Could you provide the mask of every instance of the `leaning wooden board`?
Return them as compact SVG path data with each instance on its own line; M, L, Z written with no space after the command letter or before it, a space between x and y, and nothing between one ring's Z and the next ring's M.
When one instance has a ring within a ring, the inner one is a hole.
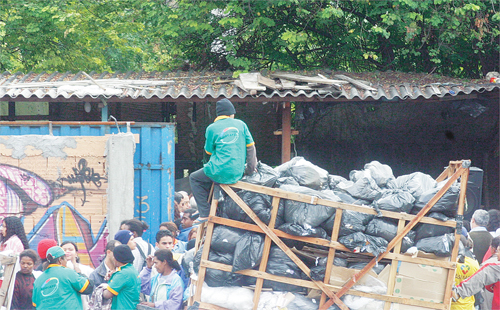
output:
M390 242L385 252L376 257L370 254L364 254L373 257L366 267L353 276L350 280L341 287L329 284L331 268L337 250L351 251L337 241L341 222L341 217L343 210L348 210L377 215L376 211L369 207L341 203L301 194L294 193L275 188L271 188L240 182L230 185L219 185L245 212L256 224L244 223L216 216L217 201L213 200L208 222L202 226L202 232L205 236L202 256L194 300L200 303L202 309L221 309L217 306L201 303L201 294L206 268L228 271L232 271L232 266L208 261L208 256L214 225L218 224L266 234L262 259L258 270L242 270L237 273L257 278L254 296L254 309L257 308L264 279L315 289L321 290L320 309L326 309L335 302L342 310L349 310L339 298L346 294L370 298L385 301L385 309L389 309L392 303L421 307L431 309L450 309L451 297L451 289L454 282L456 263L458 252L460 231L455 229L455 240L450 261L428 258L412 257L400 254L401 242L404 236L418 223L426 223L456 228L461 228L470 164L470 160L463 161L452 161L436 181L448 180L443 187L417 215L387 211L381 211L382 216L398 220L398 232L396 237ZM312 204L317 204L336 208L336 213L331 240L309 237L300 237L287 234L274 228L280 199L289 199ZM310 270L279 238L286 238L324 246L329 248L324 281L293 279L269 274L265 272L271 246L273 242L283 250L288 256L310 278ZM447 272L443 300L436 302L393 296L398 262L420 264L444 268ZM389 273L388 288L386 295L353 291L352 286L375 266L383 258L392 260ZM457 220L443 222L424 216L451 186L457 179L461 179L461 186L457 214ZM272 204L273 208L269 226L262 222L234 191L233 188L265 194L273 197Z

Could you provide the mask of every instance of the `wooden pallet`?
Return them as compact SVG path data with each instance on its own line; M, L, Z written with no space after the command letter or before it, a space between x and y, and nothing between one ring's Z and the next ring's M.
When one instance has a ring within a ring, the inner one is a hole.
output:
M219 307L201 302L202 287L207 268L231 272L232 266L209 261L208 258L214 225L219 224L259 233L266 234L261 262L258 270L243 270L236 273L257 278L255 287L254 300L254 309L257 308L264 280L270 280L315 289L321 290L320 309L326 309L334 303L343 310L350 310L339 298L345 294L360 296L385 301L385 310L390 309L391 303L396 303L434 309L450 309L451 297L451 290L454 282L457 257L460 237L470 161L452 161L449 165L435 181L439 182L448 179L446 183L417 215L380 210L383 217L390 218L398 220L398 232L395 238L389 243L385 252L376 257L368 253L364 255L372 257L368 264L341 287L328 284L336 250L351 251L337 241L343 211L348 210L377 215L376 211L370 207L341 203L301 194L294 193L275 188L271 188L240 182L230 185L219 185L223 190L238 204L256 224L250 224L223 218L216 216L217 200L212 200L211 209L208 222L204 223L201 229L197 243L197 250L204 242L194 300L200 304L200 309L222 309ZM280 199L288 199L311 204L317 204L336 208L336 214L331 237L331 241L319 238L293 236L276 229L275 225ZM288 278L265 273L271 246L273 242L310 278L310 270L297 256L293 251L284 244L280 238L285 238L324 246L329 248L324 281L306 280ZM398 262L406 262L429 265L448 269L444 299L440 302L433 302L393 296ZM450 261L437 260L428 258L411 257L400 253L402 239L417 223L425 223L456 228L455 233L455 241ZM352 286L365 275L383 258L392 260L388 284L387 294L383 295L352 290ZM444 222L424 216L434 205L460 177L461 186L456 220ZM264 224L235 192L233 188L265 194L272 196L272 211L269 225Z
M15 256L5 255L0 252L0 263L4 268L3 280L2 284L0 288L0 306L4 306L4 307L8 308L9 301L8 297L13 298L7 295L10 293L8 292L11 284L13 285L15 280L15 274L14 272L17 259L17 255Z

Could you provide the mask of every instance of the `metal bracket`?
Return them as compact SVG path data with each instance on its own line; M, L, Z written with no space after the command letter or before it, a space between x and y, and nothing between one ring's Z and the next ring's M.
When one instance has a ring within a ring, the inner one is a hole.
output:
M456 232L457 234L461 234L463 226L463 222L464 216L462 215L457 215L456 218Z

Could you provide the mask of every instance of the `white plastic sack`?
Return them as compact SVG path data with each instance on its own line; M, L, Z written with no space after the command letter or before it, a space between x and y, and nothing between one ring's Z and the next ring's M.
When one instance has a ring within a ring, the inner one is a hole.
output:
M205 282L203 285L201 299L202 302L209 303L221 307L233 310L252 310L253 306L253 296L254 294L252 290L240 287L209 287Z
M379 187L385 187L388 182L395 179L392 169L390 166L383 164L377 161L372 161L364 166L365 171L366 170L370 170L371 174L371 175L376 182Z

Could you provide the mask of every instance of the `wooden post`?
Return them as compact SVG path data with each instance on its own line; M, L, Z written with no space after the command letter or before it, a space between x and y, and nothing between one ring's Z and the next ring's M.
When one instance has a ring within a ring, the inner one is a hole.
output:
M288 162L291 158L291 102L285 102L282 107L282 151L281 162L283 163Z

